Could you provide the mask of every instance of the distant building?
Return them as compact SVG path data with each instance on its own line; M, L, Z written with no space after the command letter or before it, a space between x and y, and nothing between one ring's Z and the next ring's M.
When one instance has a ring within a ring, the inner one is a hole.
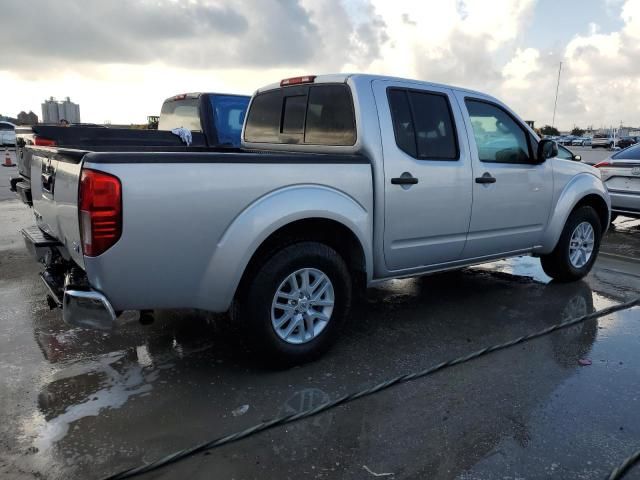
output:
M23 111L22 111L18 114L17 119L17 123L20 125L34 125L38 124L38 117L34 112L30 111L27 113Z
M71 123L80 123L80 116L79 105L71 102L69 97L66 97L64 101L58 101L53 98L55 97L51 97L42 104L42 115L44 123L57 123L61 120L64 119Z

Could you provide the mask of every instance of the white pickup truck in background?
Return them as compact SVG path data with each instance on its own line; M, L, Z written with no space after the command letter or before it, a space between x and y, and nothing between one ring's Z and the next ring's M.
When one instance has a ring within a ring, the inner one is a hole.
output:
M221 153L204 147L186 152L140 151L136 147L71 149L32 147L32 196L37 226L23 231L28 246L46 266L42 275L56 304L62 305L64 319L71 324L110 329L122 310L194 308L217 312L231 311L231 320L243 324L240 330L265 360L291 364L307 361L323 353L338 336L340 326L348 315L354 290L386 279L427 274L524 254L539 256L546 274L562 282L580 279L590 271L610 219L610 199L596 168L556 157L556 143L540 139L516 114L498 100L478 92L423 82L378 76L341 74L292 78L258 90L252 98L243 130L243 152Z

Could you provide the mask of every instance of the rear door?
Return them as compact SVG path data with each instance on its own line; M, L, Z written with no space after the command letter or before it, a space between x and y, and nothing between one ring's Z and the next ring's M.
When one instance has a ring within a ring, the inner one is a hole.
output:
M463 255L465 259L479 258L530 249L540 245L542 234L549 217L553 193L552 162L538 163L534 154L537 142L521 122L502 105L463 93L458 93L459 104L466 110L465 119L470 136L469 140L472 145L473 173L473 208L467 241Z
M472 198L471 183L471 162L461 114L449 89L430 87L410 82L375 80L373 86L380 122L384 155L385 199L384 254L388 270L398 270L442 264L460 259L464 246L470 218Z

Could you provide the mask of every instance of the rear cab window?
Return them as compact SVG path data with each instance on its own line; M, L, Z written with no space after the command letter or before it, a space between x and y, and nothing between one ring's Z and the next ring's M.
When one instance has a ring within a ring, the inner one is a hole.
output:
M164 102L162 106L158 127L159 130L171 130L175 128L184 128L196 132L201 132L202 130L200 119L199 102L199 98L181 98L179 99L169 99Z
M214 124L217 135L217 143L220 145L230 145L236 147L240 146L241 133L244 120L250 97L233 95L225 95L216 94L208 96L213 110Z
M244 140L251 143L296 144L337 146L353 146L356 141L356 128L353 101L349 87L344 84L312 84L291 86L259 93L253 99L247 117L244 136Z

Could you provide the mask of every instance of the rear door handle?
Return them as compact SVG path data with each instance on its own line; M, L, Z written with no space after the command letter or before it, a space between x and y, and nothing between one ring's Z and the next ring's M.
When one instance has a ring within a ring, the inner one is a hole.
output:
M391 178L391 183L395 185L411 185L416 184L419 182L418 178L409 175L408 176L404 176Z
M489 172L485 172L481 177L477 177L475 178L475 182L481 184L487 184L496 183L496 178L492 176Z

